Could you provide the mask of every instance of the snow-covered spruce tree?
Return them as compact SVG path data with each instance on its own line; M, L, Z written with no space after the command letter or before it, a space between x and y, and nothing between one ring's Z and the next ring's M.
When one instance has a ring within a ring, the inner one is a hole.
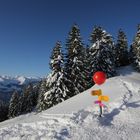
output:
M36 101L34 101L38 99L35 99L35 93L33 87L33 85L31 84L29 84L26 89L25 92L28 92L24 94L27 94L27 98L26 101L27 107L25 112L27 112L27 113L32 111L34 109Z
M4 120L8 119L8 104L2 101L0 101L0 122L4 121Z
M111 77L115 75L116 74L115 67L115 49L113 41L112 36L109 34L99 26L95 26L91 35L91 36L90 40L93 45L91 46L89 50L90 60L91 72L91 76L97 71L104 71L107 75L107 77Z
M140 25L139 23L136 35L131 46L131 50L130 48L131 52L131 59L135 67L139 72L140 70Z
M120 29L118 33L118 39L116 45L116 65L117 67L122 66L128 65L128 61L129 63L128 58L128 45L126 36L124 32Z
M37 103L37 107L36 108L38 112L39 112L46 109L46 103L44 99L44 95L47 91L47 85L46 87L47 83L46 85L46 79L43 79L41 82L40 86L38 99Z
M132 64L134 63L134 58L133 49L133 45L131 43L129 51L129 63Z
M18 110L19 114L19 115L27 113L26 112L26 108L27 108L26 104L26 100L28 96L29 95L25 95L26 91L25 93L25 86L24 88L19 99L18 107L19 105L19 112Z
M33 86L34 85L30 84L29 85L25 87L19 101L20 106L19 104L20 108L20 114L24 114L32 111L34 107L34 102L33 98L34 100L33 95L34 97L33 90Z
M8 114L8 118L13 118L19 115L19 111L18 113L19 109L18 107L20 106L18 106L19 102L19 97L20 97L18 92L16 91L14 91L10 101Z
M91 72L90 59L89 50L90 52L89 47L88 45L85 49L86 53L85 51L85 54L84 67L86 71L86 85L87 89L92 87L93 85L92 77Z
M77 25L74 25L69 33L69 35L66 44L66 51L65 58L66 56L65 69L67 79L68 79L73 82L71 83L73 84L69 85L69 89L71 93L72 96L77 94L87 89L88 87L88 82L86 78L87 78L88 72L86 68L87 65L84 63L86 63L85 58L86 60L85 48L83 46L83 42L82 44L81 38L80 31Z
M33 84L33 89L32 93L33 95L32 94L33 98L33 109L37 109L36 108L38 101L39 93L41 85L41 81L35 84Z
M50 67L52 71L48 77L47 78L46 85L47 91L44 95L44 100L42 101L43 103L41 109L47 109L65 100L69 98L71 93L70 92L67 87L67 86L70 82L70 81L66 79L65 74L63 68L63 54L61 48L61 43L59 42L57 42L55 47L54 48L52 52L51 58Z

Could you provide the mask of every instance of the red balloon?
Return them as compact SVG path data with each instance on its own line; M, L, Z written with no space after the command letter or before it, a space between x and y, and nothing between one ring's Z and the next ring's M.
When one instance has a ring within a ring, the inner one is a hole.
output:
M94 73L93 77L93 81L97 84L100 85L104 83L106 79L106 74L105 73L101 71L96 71L98 72Z

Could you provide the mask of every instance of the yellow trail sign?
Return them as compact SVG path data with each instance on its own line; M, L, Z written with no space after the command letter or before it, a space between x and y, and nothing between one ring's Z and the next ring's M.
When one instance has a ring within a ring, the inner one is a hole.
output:
M95 96L99 96L103 94L102 93L101 89L97 90L95 90L91 91L91 95Z
M98 99L100 101L104 101L108 102L109 101L109 97L107 96L99 96Z

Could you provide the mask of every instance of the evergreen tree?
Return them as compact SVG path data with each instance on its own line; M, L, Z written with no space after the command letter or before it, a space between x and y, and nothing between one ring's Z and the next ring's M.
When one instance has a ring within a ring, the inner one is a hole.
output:
M24 95L23 97L23 90L21 94L22 95L20 95L18 104L17 107L18 105L18 110L17 111L19 115L23 114L23 105L24 99L23 101L24 97L23 99Z
M33 93L32 91L33 95L33 108L36 109L38 102L39 95L41 84L42 79L41 81L34 85L33 86Z
M47 88L46 79L43 79L41 82L39 90L39 94L37 104L37 108L36 106L37 110L38 112L39 110L39 112L46 109L46 105L47 107L45 100L44 99L44 95L47 91Z
M13 118L19 115L19 111L18 113L19 109L18 107L20 106L18 106L19 102L19 93L16 91L15 90L11 98L9 108L8 114L8 118Z
M25 87L21 96L19 100L20 101L19 104L20 112L19 110L20 114L24 114L30 112L34 109L34 99L33 86L34 85L30 84L29 85Z
M140 25L139 23L136 35L131 46L131 60L132 60L134 65L139 72L140 70Z
M68 79L73 83L71 84L69 84L69 89L72 95L72 96L77 94L85 90L88 86L86 77L88 72L85 66L88 66L84 63L86 63L85 58L86 60L85 48L83 46L83 42L82 44L81 38L80 31L77 25L74 25L69 33L69 34L66 45L66 57L65 70L67 78Z
M90 58L89 51L90 53L89 47L88 45L85 49L85 57L84 66L86 73L86 85L87 89L91 88L93 85L92 77L91 72L92 69L90 65Z
M20 115L23 114L28 113L26 112L27 106L27 101L26 103L28 96L28 92L26 92L26 88L25 86L21 95L19 105L20 103L19 107L20 105Z
M130 45L129 54L129 63L132 64L134 63L134 57L133 48L133 44Z
M26 89L25 92L27 93L24 93L28 95L27 96L26 103L27 107L25 111L26 112L31 112L34 108L35 104L34 103L34 92L33 85L31 84L29 84ZM36 100L36 99L35 98L35 100Z
M91 37L90 39L92 44L93 44L90 48L89 52L90 58L91 73L91 77L96 71L104 71L107 75L107 77L111 77L115 75L116 74L115 69L115 49L113 41L112 36L109 34L99 26L95 26L91 35Z
M4 120L8 119L8 104L7 104L2 101L0 101L0 122L4 121Z
M52 52L51 58L50 67L52 71L50 75L47 77L46 86L47 90L44 95L44 93L41 93L40 96L40 110L48 109L49 108L69 98L70 97L70 93L67 87L67 86L69 82L66 78L63 69L63 54L61 50L61 46L60 42L57 42L55 47L54 48Z
M118 33L118 38L116 46L116 65L117 67L122 66L128 65L128 45L126 36L124 32L120 29Z

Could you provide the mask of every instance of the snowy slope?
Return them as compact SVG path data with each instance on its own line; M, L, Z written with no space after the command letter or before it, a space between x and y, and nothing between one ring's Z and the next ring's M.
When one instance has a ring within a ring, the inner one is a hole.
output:
M116 77L108 79L104 85L100 86L94 86L90 89L50 109L41 113L33 113L21 116L4 122L0 123L0 139L3 140L64 140L140 140L140 73L134 72L130 66L129 67L125 67L120 70L119 69L120 75ZM90 95L90 91L94 89L102 89L104 95L109 95L110 99L109 103L104 103L107 105L104 109L103 114L104 114L102 118L98 117L99 111L99 107L93 103L97 98Z

